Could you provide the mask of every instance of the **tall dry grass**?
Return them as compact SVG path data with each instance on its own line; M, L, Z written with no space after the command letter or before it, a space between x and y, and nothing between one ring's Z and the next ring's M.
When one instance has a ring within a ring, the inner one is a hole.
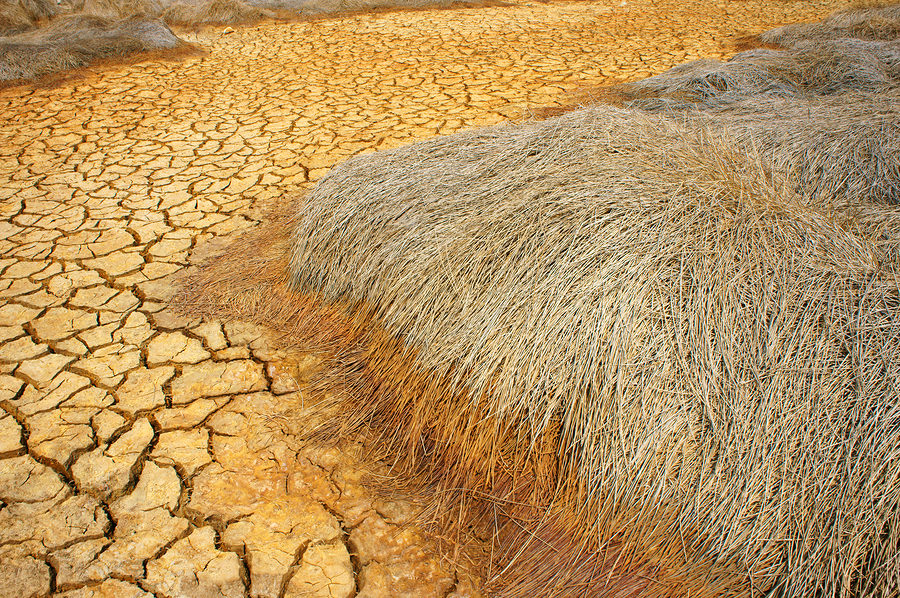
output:
M766 32L760 36L761 41L786 46L791 46L798 42L809 40L817 41L834 39L851 38L867 40L892 40L900 38L900 5L896 1L884 2L861 3L836 12L820 22L795 24L788 25Z
M0 81L4 82L39 78L65 71L85 67L99 60L117 60L130 55L154 52L158 55L179 55L192 51L192 47L181 40L162 21L137 16L121 20L111 20L100 17L82 16L64 16L56 19L48 26L10 37L0 38Z
M686 121L700 121L759 154L788 181L803 198L823 206L855 210L872 202L894 204L900 202L900 35L883 24L900 16L900 5L839 12L820 23L784 27L760 36L763 41L788 44L781 49L759 48L739 53L729 61L699 60L682 64L654 77L583 92L576 104L548 111L556 114L582 106L603 103L671 116Z
M0 0L0 36L18 33L34 28L40 22L50 18L57 14L58 10L56 4L53 0Z
M344 411L318 434L325 436L371 430L376 454L390 459L399 475L437 490L434 511L443 522L486 527L494 533L492 589L503 596L729 596L890 595L898 585L900 534L900 404L898 393L900 335L896 213L873 205L859 217L818 207L794 192L763 155L733 144L701 120L686 122L636 111L605 108L581 111L539 123L459 134L350 160L331 170L259 258L241 244L194 279L179 304L194 313L255 319L282 331L286 341L314 344L332 357L330 373L322 379Z

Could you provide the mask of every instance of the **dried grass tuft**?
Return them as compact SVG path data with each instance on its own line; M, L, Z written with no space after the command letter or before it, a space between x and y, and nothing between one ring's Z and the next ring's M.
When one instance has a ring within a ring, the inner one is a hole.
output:
M737 54L730 61L700 60L680 65L661 74L639 81L619 84L580 94L580 104L605 103L669 116L718 130L751 152L758 152L775 170L788 179L803 198L823 206L856 209L868 203L900 204L900 45L900 34L886 42L847 38L834 39L823 33L820 39L796 38L787 49L758 48ZM892 7L840 13L814 26L832 31L841 22L870 22L874 10L893 15L900 7ZM556 114L578 107L574 105L548 111Z
M716 108L729 103L759 96L798 97L813 95L834 95L847 92L862 93L876 93L900 87L900 37L897 41L883 42L850 39L818 42L800 42L789 50L755 49L737 54L730 61L698 60L679 65L659 75L623 85L623 90L633 97L666 97L698 108Z
M0 0L0 36L18 33L34 28L39 22L50 18L57 14L58 10L56 4L53 0Z
M144 15L160 19L173 26L192 26L253 23L276 17L275 13L242 0L80 0L74 4L75 11L116 19L126 18L136 15Z
M789 47L801 42L810 40L817 41L850 38L865 40L890 40L900 38L900 4L892 3L877 3L873 6L853 6L837 12L820 22L787 25L764 33L759 37L762 42Z
M194 279L179 304L196 314L252 318L280 330L287 342L310 343L333 357L327 383L344 411L320 435L372 430L381 456L390 456L398 474L438 489L436 512L493 529L493 589L503 596L728 596L888 595L896 585L900 527L900 359L900 292L894 210L872 206L856 217L812 207L767 167L765 155L739 150L711 130L631 110L582 110L539 123L465 133L353 159L335 168L276 231L235 247Z
M112 18L124 18L137 14L159 18L173 26L196 27L207 25L238 24L249 24L268 19L281 19L314 18L326 15L381 10L400 10L447 7L458 4L457 0L76 0L73 6L76 12ZM472 4L483 4L491 0L483 0Z
M871 203L900 204L900 88L882 93L852 93L824 96L780 97L776 95L764 95L698 108L671 98L649 98L630 101L629 106L670 116L720 130L737 144L761 155L770 166L790 181L797 193L807 200L825 207L854 210Z
M153 51L179 53L188 47L162 21L138 17L114 21L100 17L78 16L66 16L58 18L45 28L0 39L0 81L8 81L39 78L62 71L80 68L100 60L117 59L133 54Z

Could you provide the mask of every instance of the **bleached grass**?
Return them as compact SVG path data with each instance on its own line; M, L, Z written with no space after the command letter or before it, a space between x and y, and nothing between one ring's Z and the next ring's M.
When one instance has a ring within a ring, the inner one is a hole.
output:
M760 36L761 42L789 46L808 40L818 41L832 39L853 38L867 40L890 40L900 38L900 4L894 2L879 6L863 7L851 7L845 10L838 11L822 21L814 23L792 24L768 31Z
M139 17L113 21L99 17L68 16L56 18L48 27L9 37L0 37L0 81L7 81L37 78L62 71L83 67L101 59L118 59L135 53L155 51L174 52L188 47L164 23L158 20Z
M388 362L368 361L369 374L389 386L350 399L352 421L379 422L382 445L403 451L420 441L430 448L419 463L437 463L449 485L488 492L500 476L510 445L522 454L550 445L556 478L540 481L546 508L568 514L575 544L615 550L618 562L606 578L652 574L658 583L643 587L643 595L663 596L675 590L750 597L771 590L783 596L883 594L896 585L900 522L900 358L900 318L895 237L875 239L878 217L868 224L812 207L766 168L765 153L746 155L701 126L687 127L631 110L583 110L541 123L460 134L351 160L333 170L308 197L296 223L290 268L295 291L337 305L365 306L370 319L415 352L418 365L433 381L422 396L411 396ZM451 420L419 421L449 409L456 396L467 400ZM567 556L556 554L543 573L559 575ZM557 576L559 592L572 592Z
M845 93L838 95L786 97L763 95L697 108L669 98L650 98L631 101L629 106L694 121L723 132L737 144L761 155L768 164L788 180L802 197L821 206L855 210L872 203L900 204L900 87L880 93Z
M53 16L58 12L56 4L53 0L0 0L0 36L13 34L22 32L35 27L37 23Z
M802 197L823 206L856 209L868 203L900 204L900 38L887 41L825 38L796 40L787 50L756 49L738 54L729 61L699 60L680 65L659 75L605 90L606 95L622 106L662 114L689 121L706 121L706 126L719 130L752 153L757 151L778 172L787 178ZM857 12L840 14L848 20Z

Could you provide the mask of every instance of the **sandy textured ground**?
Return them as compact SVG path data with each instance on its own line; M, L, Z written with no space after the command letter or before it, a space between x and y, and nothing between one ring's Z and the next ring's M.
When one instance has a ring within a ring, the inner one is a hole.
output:
M436 135L526 117L532 108L564 102L577 85L644 77L696 57L728 57L737 38L791 22L820 19L843 3L735 0L546 3L513 2L504 7L368 15L309 23L265 25L224 34L220 29L185 35L210 53L178 63L148 63L102 71L55 89L23 87L0 90L0 502L0 597L251 597L475 596L470 578L408 522L414 510L406 503L375 500L360 483L359 455L298 447L297 439L281 431L278 415L303 408L302 377L314 365L309 356L275 350L258 327L176 318L164 309L173 292L172 276L205 256L213 241L256 225L265 206L306 188L332 165L358 152L393 147Z

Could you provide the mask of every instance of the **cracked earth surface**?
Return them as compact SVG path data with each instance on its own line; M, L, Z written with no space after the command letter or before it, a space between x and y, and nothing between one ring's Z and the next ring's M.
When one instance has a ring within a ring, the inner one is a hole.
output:
M543 3L514 2L502 7L364 15L305 23L260 25L225 35L219 29L183 34L209 52L182 62L153 62L103 71L54 89L25 86L0 90L0 551L0 598L299 597L476 596L477 581L437 549L429 535L412 524L414 505L377 499L362 483L363 448L328 449L303 447L277 425L277 415L303 409L302 383L316 365L314 356L276 349L264 330L251 324L194 320L167 312L175 276L229 238L258 224L265 207L307 188L333 165L358 152L394 147L428 137L528 116L530 108L564 104L577 85L641 78L694 58L731 56L736 38L787 23L820 19L843 4L836 1L728 0Z

